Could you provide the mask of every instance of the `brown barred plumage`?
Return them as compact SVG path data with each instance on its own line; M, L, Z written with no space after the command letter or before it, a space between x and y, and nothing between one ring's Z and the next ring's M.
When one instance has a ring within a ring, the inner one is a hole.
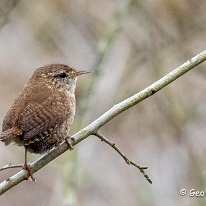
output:
M24 146L27 151L35 153L43 153L60 144L68 135L70 128L70 126L73 121L75 113L75 89L77 76L87 73L89 73L84 71L78 71L66 65L60 64L49 64L51 65L46 65L37 69L14 102L14 103L7 113L4 119L0 139L2 141L7 145L13 142L20 146ZM28 170L28 167L25 156L25 163Z

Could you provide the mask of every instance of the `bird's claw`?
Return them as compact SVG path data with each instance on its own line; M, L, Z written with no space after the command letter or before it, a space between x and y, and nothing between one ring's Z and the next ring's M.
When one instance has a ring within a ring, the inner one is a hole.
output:
M24 164L23 167L24 170L28 171L29 175L30 178L31 176L31 180L35 182L36 182L36 179L35 179L31 170L31 169L30 165L26 164Z

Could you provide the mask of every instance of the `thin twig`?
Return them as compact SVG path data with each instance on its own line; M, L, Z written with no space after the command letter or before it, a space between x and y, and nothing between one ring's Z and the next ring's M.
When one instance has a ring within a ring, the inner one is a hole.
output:
M206 60L206 50L205 50L172 71L151 85L147 87L141 91L130 97L115 105L101 116L94 121L90 124L72 136L74 139L74 145L75 145L82 141L91 135L96 131L97 131L107 123L115 117L126 110L130 108L149 97L153 95L157 92L189 71L194 68L198 65ZM36 172L53 160L62 154L69 149L68 143L64 142L56 148L52 149L46 154L42 156L31 164L32 173ZM9 178L9 182L8 180L3 181L0 185L0 195L4 193L21 182L27 179L29 175L27 171L22 170Z
M10 164L6 165L1 168L0 167L0 171L7 170L5 169L19 168L23 168L23 164L17 164L15 165Z
M148 182L152 184L152 180L149 177L145 172L144 170L145 170L149 167L146 167L140 166L135 163L127 158L127 156L123 153L121 151L115 144L115 143L109 141L109 139L108 139L98 132L93 133L94 136L96 136L102 141L106 143L119 153L121 157L125 160L126 164L131 165L132 165L137 168L138 168L138 169L144 176Z

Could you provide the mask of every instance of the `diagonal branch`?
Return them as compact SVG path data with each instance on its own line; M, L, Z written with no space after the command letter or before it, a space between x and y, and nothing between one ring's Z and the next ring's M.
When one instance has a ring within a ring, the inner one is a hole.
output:
M97 136L100 140L105 142L106 143L119 153L121 157L125 160L126 164L131 165L133 165L135 167L141 172L148 182L152 184L152 180L149 177L145 172L145 170L149 167L143 167L138 165L134 162L128 159L115 144L115 143L109 141L108 139L98 132L94 132L96 133L93 133L93 135Z
M93 122L83 129L72 136L74 139L74 146L80 142L95 132L104 125L119 114L137 104L143 100L151 96L178 78L183 75L190 70L206 60L206 50L201 53L197 55L169 73L151 85L134 95L115 105L101 116ZM44 155L37 160L31 163L31 169L33 173L39 170L60 155L69 149L68 144L65 142L58 147L53 149L48 153ZM16 185L28 178L29 174L26 171L22 170L8 179L0 183L0 195L4 193Z

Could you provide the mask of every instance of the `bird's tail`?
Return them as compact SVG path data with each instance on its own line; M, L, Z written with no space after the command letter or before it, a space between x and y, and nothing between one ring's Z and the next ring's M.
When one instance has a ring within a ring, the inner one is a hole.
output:
M4 142L5 144L6 145L10 144L17 136L22 135L22 130L16 127L13 127L5 131L0 134L0 141Z

